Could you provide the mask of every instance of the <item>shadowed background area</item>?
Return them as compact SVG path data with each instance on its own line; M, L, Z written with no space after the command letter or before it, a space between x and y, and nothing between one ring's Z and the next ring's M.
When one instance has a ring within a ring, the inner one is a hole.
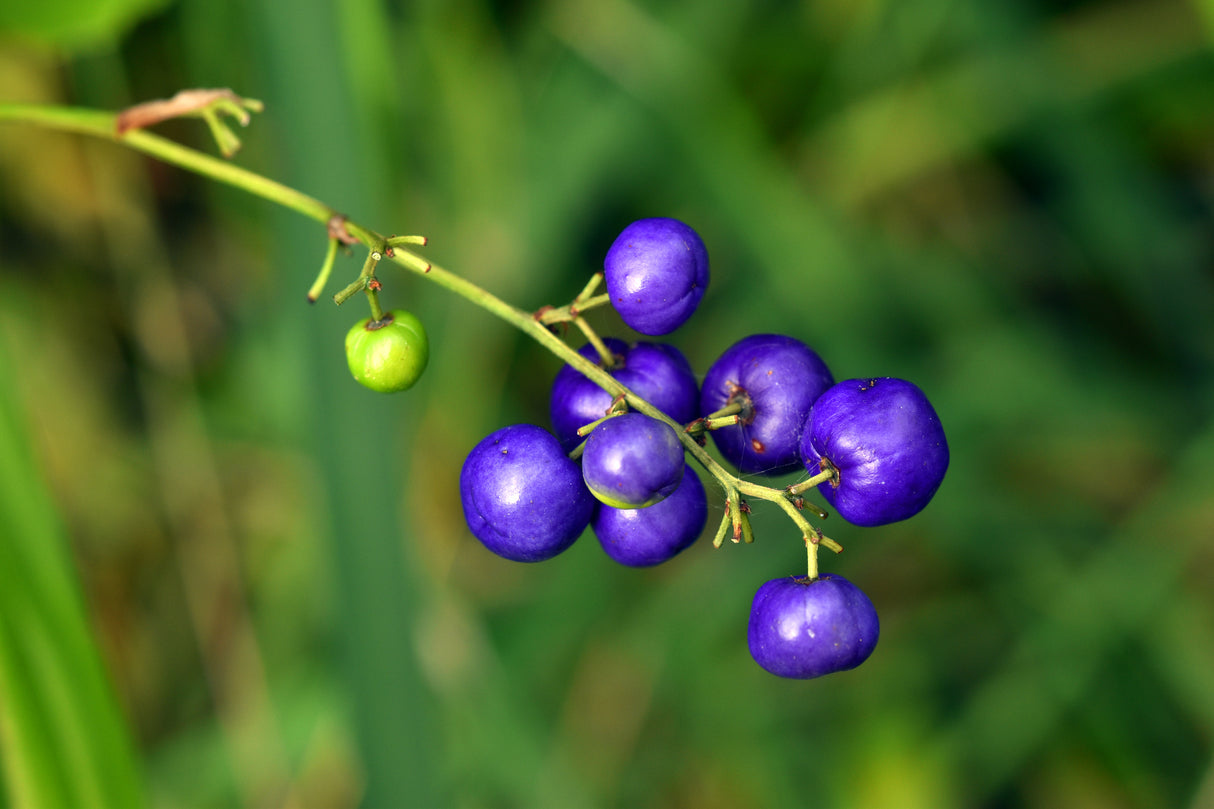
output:
M1134 807L1214 805L1214 497L1214 50L1214 4L1200 0L696 2L487 2L43 0L0 9L0 99L114 109L190 87L227 87L265 102L234 161L310 194L383 233L426 233L425 255L525 310L569 302L633 218L673 215L698 229L711 255L713 279L698 313L670 338L701 376L724 348L751 332L785 332L814 346L838 377L907 377L928 392L949 435L953 465L934 501L915 519L874 530L825 521L847 552L821 561L868 592L883 621L880 645L860 669L807 683L775 679L752 663L744 639L750 599L764 580L803 571L804 551L792 525L772 504L755 504L756 544L712 549L707 537L663 567L637 571L612 564L589 534L553 561L521 566L489 555L464 528L456 484L463 457L482 436L511 422L547 423L547 394L559 361L489 314L395 267L382 268L384 306L415 311L430 331L431 368L409 393L378 396L349 379L342 339L366 305L303 301L325 253L324 227L260 200L102 142L0 123L0 804L298 807ZM214 153L200 121L170 121L154 131ZM356 277L363 255L340 256L329 294ZM610 310L590 317L602 334L631 336ZM707 476L711 532L722 512Z

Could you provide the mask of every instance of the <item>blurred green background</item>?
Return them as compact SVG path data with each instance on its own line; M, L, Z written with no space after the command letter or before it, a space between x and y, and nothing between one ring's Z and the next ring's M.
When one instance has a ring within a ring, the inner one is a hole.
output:
M824 0L815 3L497 2L18 0L0 10L0 99L114 109L189 87L228 87L266 102L236 162L307 192L384 233L426 233L429 257L527 310L569 301L629 220L673 215L697 227L713 256L713 282L697 316L670 338L701 373L728 344L754 331L786 332L815 346L839 378L889 374L915 380L931 397L949 433L953 466L933 503L912 521L872 530L825 524L847 551L822 563L858 583L879 607L884 636L860 669L807 683L773 679L751 662L744 639L750 598L764 580L801 570L804 549L774 506L756 505L757 544L712 550L706 539L664 567L640 572L610 564L591 535L547 564L518 566L487 554L463 527L456 480L465 453L487 432L514 421L544 422L555 359L489 315L405 272L383 271L385 305L411 308L428 324L433 353L428 374L410 393L377 397L348 378L341 341L365 306L303 302L325 248L324 228L259 200L101 142L0 123L0 806L149 805L159 807L1214 807L1214 374L1214 3L1165 0ZM168 122L155 131L213 153L200 122ZM362 256L341 257L330 293L357 274ZM628 334L610 311L592 317L602 333Z

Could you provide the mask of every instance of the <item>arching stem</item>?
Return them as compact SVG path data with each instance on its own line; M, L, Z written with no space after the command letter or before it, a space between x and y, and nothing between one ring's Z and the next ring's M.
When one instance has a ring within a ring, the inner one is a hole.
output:
M553 310L538 317L510 305L483 289L406 249L425 240L420 237L395 237L390 240L310 196L231 163L180 145L139 128L118 135L113 113L66 107L0 103L0 122L18 122L95 137L124 145L175 166L243 190L308 217L328 227L333 238L335 222L340 226L340 239L362 242L371 252L359 278L333 297L339 304L359 291L366 291L375 313L378 302L376 290L371 288L376 263L385 257L514 326L615 397L623 398L631 409L664 421L675 429L688 453L722 485L730 504L723 525L732 525L743 539L754 537L749 531L749 521L741 508L741 496L776 502L808 537L813 530L785 490L762 486L730 474L697 443L696 438L647 401L634 394L600 366L581 355L548 329L550 323L572 320L586 335L606 361L611 352L576 313L609 302L604 294L577 301L574 312ZM819 542L837 552L842 547L824 537ZM803 503L821 519L827 515L819 507ZM585 288L579 298L589 294Z

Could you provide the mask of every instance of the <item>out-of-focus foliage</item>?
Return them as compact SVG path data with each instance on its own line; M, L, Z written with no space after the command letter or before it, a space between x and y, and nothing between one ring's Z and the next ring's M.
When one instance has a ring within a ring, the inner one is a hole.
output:
M1197 807L1214 802L1214 497L1214 182L1214 13L1176 0L693 2L415 3L178 0L103 50L47 49L10 36L0 40L0 99L116 108L188 87L228 87L266 102L235 161L311 194L384 233L427 233L429 257L525 309L568 302L632 218L673 215L697 227L710 251L714 278L699 312L671 338L700 372L745 333L782 331L815 346L839 378L885 374L912 379L931 396L951 439L952 467L933 503L911 521L873 530L825 521L847 552L821 561L865 589L882 615L882 641L860 669L807 683L775 680L749 660L744 635L750 597L765 579L798 571L805 551L779 511L756 504L756 545L713 550L704 540L666 566L645 572L613 566L589 534L559 559L533 566L505 563L482 550L463 527L456 482L464 454L491 429L522 420L544 423L555 359L487 314L413 276L385 275L384 304L417 312L431 336L431 368L408 394L377 397L348 378L342 336L366 308L303 302L325 250L323 227L108 144L0 125L0 378L71 545L90 627L138 752L143 790L152 806L656 806ZM209 150L201 123L168 122L156 131ZM340 257L332 291L357 275L362 256ZM610 311L591 317L602 333L628 335ZM20 800L6 772L1 806Z
M125 36L139 20L166 5L165 0L39 0L35 2L23 2L19 0L0 5L0 36L10 39L76 49L111 48Z

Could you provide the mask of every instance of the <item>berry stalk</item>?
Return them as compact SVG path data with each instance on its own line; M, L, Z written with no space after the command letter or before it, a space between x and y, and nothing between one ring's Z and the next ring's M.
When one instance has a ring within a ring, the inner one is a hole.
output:
M322 276L309 292L309 299L316 297L338 242L360 242L371 251L359 277L334 297L338 304L360 291L366 291L375 319L382 318L374 276L377 263L386 258L457 295L520 330L615 397L626 401L629 408L671 425L689 454L718 481L735 511L730 519L737 533L749 536L749 522L740 509L742 496L774 502L788 514L806 538L820 535L784 491L756 484L733 475L713 459L686 429L612 377L606 370L579 354L548 328L548 323L579 319L579 313L607 302L607 295L593 296L599 282L594 278L570 306L541 318L512 306L479 286L405 248L425 241L417 237L388 238L353 221L317 199L257 173L137 128L118 133L118 116L111 112L59 106L0 103L0 122L23 123L59 131L85 135L117 143L196 174L230 185L316 220L328 227L330 238ZM820 542L838 553L840 545L823 537ZM821 518L827 516L821 509L802 502Z

